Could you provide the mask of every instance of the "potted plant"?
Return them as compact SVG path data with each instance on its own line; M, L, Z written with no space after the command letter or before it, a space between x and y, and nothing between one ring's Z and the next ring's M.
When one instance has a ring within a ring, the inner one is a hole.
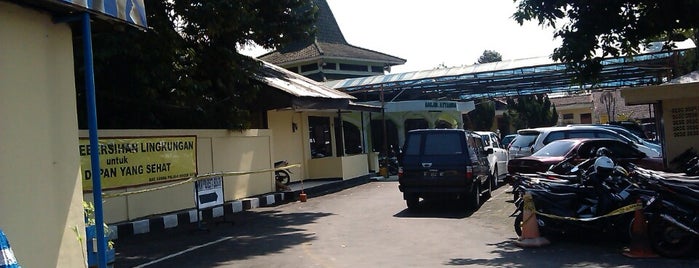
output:
M83 201L83 204L85 219L87 243L87 261L88 267L97 267L98 265L97 235L95 223L95 214L94 204L91 202L87 202ZM109 235L110 231L106 223L103 225L106 245L106 261L109 267L113 267L115 259L114 241L109 240Z

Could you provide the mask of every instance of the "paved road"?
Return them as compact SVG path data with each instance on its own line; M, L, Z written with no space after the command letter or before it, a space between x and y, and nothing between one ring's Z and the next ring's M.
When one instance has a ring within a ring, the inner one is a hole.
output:
M570 241L554 240L552 245L543 248L525 249L514 246L512 242L516 237L509 214L514 206L506 201L512 197L506 193L507 186L497 189L491 198L478 210L471 213L460 207L442 202L422 203L419 212L407 212L396 181L381 181L366 184L325 196L311 198L305 203L297 202L269 208L260 208L237 214L230 218L234 223L223 223L209 226L210 232L178 229L164 233L136 236L117 241L117 267L233 267L426 267L449 266L497 267L699 267L699 260L631 259L619 254L623 244L599 238Z

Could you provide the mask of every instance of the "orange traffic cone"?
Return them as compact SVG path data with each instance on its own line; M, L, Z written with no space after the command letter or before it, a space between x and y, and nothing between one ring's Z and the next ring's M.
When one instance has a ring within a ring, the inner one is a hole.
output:
M647 224L643 212L641 208L635 210L634 216L634 220L631 229L631 240L629 248L622 254L626 256L634 258L653 258L659 256L653 252L648 239ZM640 199L637 204L641 205Z
M534 203L532 197L530 193L526 193L523 198L524 199L523 220L521 224L522 236L514 243L518 246L523 247L537 247L544 246L550 244L550 241L544 237L541 237L538 226L538 221L537 221Z

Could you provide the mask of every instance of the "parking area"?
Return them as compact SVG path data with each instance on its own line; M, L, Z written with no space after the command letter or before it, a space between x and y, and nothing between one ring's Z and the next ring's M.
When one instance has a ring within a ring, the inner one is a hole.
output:
M518 238L513 230L513 220L509 215L514 209L507 184L495 190L492 197L476 211L468 211L461 206L448 201L420 202L418 210L408 211L399 191L397 181L392 178L371 182L325 195L312 197L306 202L293 202L274 207L262 207L236 214L223 222L207 225L208 231L202 231L195 228L180 228L164 232L130 237L116 242L117 256L116 266L123 267L355 267L425 267L448 266L489 267L698 267L698 259L636 259L625 257L621 253L626 244L597 234L565 238L551 238L552 244L541 248L519 248L513 242Z

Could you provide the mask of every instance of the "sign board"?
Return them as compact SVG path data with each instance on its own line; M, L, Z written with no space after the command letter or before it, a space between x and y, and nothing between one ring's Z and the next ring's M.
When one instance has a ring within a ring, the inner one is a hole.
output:
M217 176L212 178L202 179L195 182L195 198L198 209L202 209L217 206L223 205L223 181L221 176Z
M189 178L197 175L196 148L196 136L168 136L162 137L112 138L99 138L100 172L103 189L113 189ZM83 190L92 190L92 176L89 138L80 138L78 150L81 160L83 183Z
M453 101L442 101L420 100L414 100L412 101L386 102L384 105L386 112L410 112L433 111L450 111L462 113L467 113L475 109L474 101L461 102Z
M45 0L52 2L60 2L68 4L70 6L75 6L87 9L95 13L107 15L113 19L123 21L143 27L147 27L145 8L143 0Z

